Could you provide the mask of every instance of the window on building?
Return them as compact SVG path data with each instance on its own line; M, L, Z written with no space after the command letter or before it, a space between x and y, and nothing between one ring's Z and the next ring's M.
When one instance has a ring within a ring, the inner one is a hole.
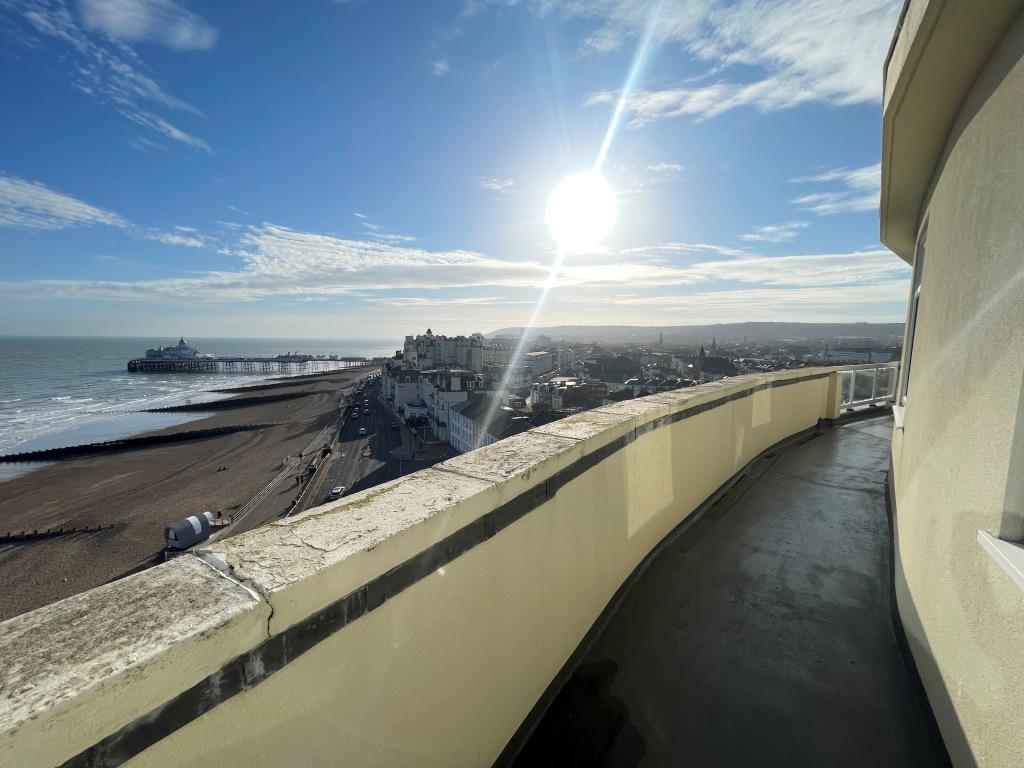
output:
M900 391L900 404L905 406L908 398L916 329L922 286L922 275L924 262L927 227L927 222L921 230L916 249L913 273L912 288L904 337L904 346L902 379Z

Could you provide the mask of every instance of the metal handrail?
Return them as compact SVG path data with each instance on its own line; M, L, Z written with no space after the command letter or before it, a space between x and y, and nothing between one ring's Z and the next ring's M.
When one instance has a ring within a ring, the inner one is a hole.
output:
M892 362L841 366L836 368L840 381L840 407L847 409L861 406L891 403L895 402L899 378L899 362Z

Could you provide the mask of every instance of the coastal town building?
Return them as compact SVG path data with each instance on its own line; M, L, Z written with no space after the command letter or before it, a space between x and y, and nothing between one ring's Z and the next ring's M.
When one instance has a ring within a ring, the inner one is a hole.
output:
M529 391L534 375L530 366L521 364L517 365L508 365L490 364L483 367L483 376L488 382L490 389L505 391L518 394L525 394Z
M852 348L836 347L826 351L824 358L826 362L839 365L876 362L887 362L893 359L893 350L889 349L869 348Z
M531 388L531 404L534 412L549 411L566 414L600 406L608 391L608 385L603 382L597 382L583 377L573 376L558 376L543 382L534 383Z
M516 346L503 343L495 343L491 342L484 345L482 352L482 357L483 365L508 365L512 360L515 354Z
M382 396L392 410L399 412L407 405L419 401L419 384L422 373L419 369L405 364L404 360L389 360L381 366L381 384Z
M588 378L598 381L613 383L623 383L639 373L639 366L629 355L590 355L573 364L574 368L585 374Z
M483 355L485 340L482 334L476 333L469 336L458 336L450 337L442 335L435 335L429 327L424 335L406 336L403 348L403 360L409 365L423 369L449 366L462 368L477 372L482 371L484 362Z
M714 382L728 376L733 376L737 374L736 366L729 358L714 354L708 355L702 345L694 362L695 366L693 378L701 382ZM712 345L712 352L717 351L717 345Z
M534 377L543 375L548 373L555 369L557 361L557 357L555 353L550 350L542 350L528 352L520 357L519 364L528 366Z
M419 383L419 401L425 405L425 414L432 432L436 439L449 442L450 411L452 406L467 401L471 392L485 391L486 383L482 375L471 370L455 369L436 369L422 371Z
M471 451L527 429L530 425L527 417L521 415L513 408L503 404L499 393L472 392L465 401L452 405L448 411L448 442L459 452Z

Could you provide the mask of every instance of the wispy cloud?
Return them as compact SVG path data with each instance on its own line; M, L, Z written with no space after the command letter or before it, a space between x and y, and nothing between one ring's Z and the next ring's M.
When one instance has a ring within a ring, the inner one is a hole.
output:
M166 245L179 246L193 248L204 248L207 244L206 239L194 231L190 232L168 232L152 231L145 235L146 238Z
M874 284L833 287L765 288L745 288L733 290L702 291L683 295L662 294L649 296L611 298L608 303L634 311L641 308L670 313L676 321L715 322L738 322L747 320L830 321L837 322L862 320L880 315L894 317L900 316L900 311L892 312L889 307L902 305L906 301L909 281L904 279Z
M352 214L359 219L362 226L369 231L370 236L377 240L384 242L414 242L418 239L414 235L392 233L385 231L385 227L378 223L371 221L367 215L357 212Z
M521 293L500 303L533 300L533 293L549 280L551 268L545 259L504 260L469 251L432 251L403 244L370 240L350 240L267 224L243 228L227 254L240 259L241 269L211 271L189 277L136 281L45 280L0 283L0 295L27 298L33 297L176 302L186 301L243 302L272 298L325 297L362 301L366 296L394 306L436 301L438 306L450 303L450 297L421 294L447 290L473 292L460 298L461 303L487 305L515 290ZM598 303L633 292L659 289L683 296L694 292L814 289L841 293L906 279L906 266L886 251L765 257L708 244L669 243L605 253L601 258L584 257L560 268L553 278L560 291L582 289L592 291ZM186 229L165 233L173 237L193 237ZM395 297L390 293L413 290L417 295Z
M473 306L503 304L526 304L534 302L525 300L510 301L502 296L492 296L490 297L452 297L438 298L416 297L400 297L370 298L366 300L372 303L394 307L447 307L452 305L467 306Z
M445 58L436 58L431 63L431 67L432 71L435 76L442 76L448 73L450 69L449 61Z
M772 3L750 0L728 3L723 0L695 0L685 3L665 3L654 37L660 41L682 43L695 57L713 63L721 73L736 65L753 69L754 77L725 79L699 87L680 86L654 90L639 90L627 103L632 125L639 126L657 119L690 115L706 119L738 107L753 107L768 112L814 101L840 105L880 101L881 69L877 64L884 56L899 9L891 0L864 0L855 4L828 0L780 0ZM615 51L639 34L647 22L651 4L637 0L578 0L563 6L541 5L547 12L556 7L563 15L594 20L599 26L583 43L586 49L596 53ZM586 100L587 105L610 104L618 97L615 91L600 91Z
M217 30L205 20L170 0L79 0L79 6L85 26L92 31L100 32L108 37L129 42L156 42L177 50L201 50L211 48L217 40Z
M683 166L677 163L665 162L648 163L647 165L633 165L626 163L610 162L605 165L603 172L616 189L617 196L623 204L629 205L632 196L641 194L678 179L683 170Z
M813 175L795 178L790 181L799 184L826 184L837 188L799 196L791 201L805 210L821 215L850 212L876 211L879 205L881 177L880 163L855 169L834 169Z
M195 248L211 247L218 244L218 240L200 232L196 228L183 225L174 225L171 231L140 227L117 214L55 190L43 184L0 173L0 227L39 230L57 230L96 225L116 227L135 237L168 245Z
M479 177L476 182L480 188L487 190L500 192L511 189L514 185L514 180L511 178L499 178Z
M127 40L153 40L180 50L212 45L216 35L205 22L171 2L163 0L118 0L111 2L88 0L80 3L81 18L62 0L5 0L3 7L25 22L16 32L24 44L39 47L44 39L62 46L61 54L54 59L65 71L75 89L111 106L125 118L167 138L205 152L212 150L205 140L176 126L155 111L160 109L202 117L198 108L168 93L145 72L146 66ZM133 139L133 147L141 149L152 146Z
M771 111L795 106L813 100L809 91L772 77L752 84L719 83L698 88L672 88L653 91L640 90L629 98L626 106L631 114L630 127L640 127L657 119L685 116L694 116L704 119L716 116L735 108L743 106L755 106L764 111ZM614 91L602 91L590 95L584 102L585 106L612 104L619 96Z
M698 255L709 254L727 257L746 257L752 255L751 251L745 248L739 248L706 243L685 243L672 241L656 245L621 249L618 253L625 257L648 256L654 258L662 258L681 255Z
M248 216L251 214L249 212L233 205L229 204L225 207L233 212Z
M39 183L0 173L0 226L30 229L55 230L81 226L102 225L126 228L130 226L129 222L112 212L89 204Z
M872 251L834 254L798 255L774 257L758 257L708 262L694 265L687 270L692 274L710 280L726 280L763 286L816 287L874 284L904 278L908 273L906 266L885 249Z
M195 277L128 282L107 281L41 280L22 283L0 283L0 295L70 297L108 300L153 301L251 301L274 296L340 296L367 290L459 288L476 285L505 285L527 287L541 284L547 273L543 264L525 261L507 262L469 251L432 251L368 240L347 240L268 224L246 229L230 253L241 258L244 267L236 271L211 271Z
M161 152L167 152L167 149L161 144L145 137L141 136L136 136L128 140L128 145L140 152L147 152L151 150L155 150Z
M683 166L675 163L661 162L648 164L645 170L649 173L660 175L665 175L669 176L676 175L683 170Z
M794 221L777 225L767 225L758 227L752 232L739 235L739 239L750 242L771 242L775 243L791 241L799 235L800 231L810 226L809 222L799 221Z

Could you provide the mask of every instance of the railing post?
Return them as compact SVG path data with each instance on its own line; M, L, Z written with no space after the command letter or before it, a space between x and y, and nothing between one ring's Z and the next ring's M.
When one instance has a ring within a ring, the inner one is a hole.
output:
M834 420L838 419L841 413L842 388L843 386L841 373L837 371L832 371L831 373L825 419Z

